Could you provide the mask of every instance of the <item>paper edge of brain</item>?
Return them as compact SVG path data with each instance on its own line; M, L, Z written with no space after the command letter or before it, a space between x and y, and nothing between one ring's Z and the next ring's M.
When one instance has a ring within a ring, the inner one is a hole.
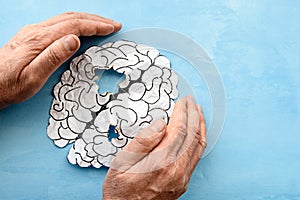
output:
M93 46L88 49L82 54L72 60L70 64L70 68L63 73L60 80L55 86L53 90L53 101L50 110L49 124L47 128L48 135L57 147L64 147L70 144L72 145L67 156L69 162L84 167L88 167L92 166L96 168L103 166L109 167L111 162L119 151L137 134L139 130L147 126L154 120L163 118L167 123L172 113L174 105L174 101L178 96L178 77L171 67L170 61L155 48L125 40L113 41L100 46ZM119 73L124 74L126 79L119 83L118 92L114 94L107 92L99 95L99 86L96 81L100 79L103 71L108 69L112 69ZM116 139L111 137L108 130L114 126L114 131L117 135Z

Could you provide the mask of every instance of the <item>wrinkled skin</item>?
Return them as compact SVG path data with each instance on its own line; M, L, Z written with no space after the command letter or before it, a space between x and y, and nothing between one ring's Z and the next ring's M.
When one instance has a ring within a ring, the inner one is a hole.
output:
M122 25L110 19L104 18L96 15L84 13L69 12L57 16L40 23L26 26L19 31L7 44L0 49L0 109L12 104L21 102L31 97L39 91L49 77L58 67L75 53L81 45L78 36L90 36L94 35L103 36L119 31Z
M154 122L147 128L140 131L137 135L114 160L103 184L103 199L176 199L186 191L191 175L201 156L206 146L206 132L205 123L201 108L190 96L180 100L176 104L168 126L161 120ZM121 25L113 20L90 14L69 12L60 15L38 24L29 25L23 28L4 46L0 50L0 109L14 103L18 103L27 100L39 91L53 72L79 49L80 43L79 36L89 36L93 35L104 36L121 30Z
M136 136L122 151L118 153L116 158L114 159L103 184L103 199L177 199L186 191L191 175L206 147L206 128L203 114L200 106L195 104L191 97L187 97L179 100L176 104L168 127L163 120L156 121L146 128L139 132Z

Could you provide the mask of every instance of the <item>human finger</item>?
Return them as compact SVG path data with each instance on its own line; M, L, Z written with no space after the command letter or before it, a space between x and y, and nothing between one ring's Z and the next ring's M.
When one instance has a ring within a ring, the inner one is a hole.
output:
M197 105L196 105L194 100L193 97L189 96L187 98L188 117L187 126L188 136L189 134L192 138L199 139L200 137L200 117Z
M75 20L84 19L102 22L110 24L114 26L115 31L116 31L120 30L122 25L119 23L114 21L114 20L97 15L88 13L78 12L66 12L59 15L53 17L43 22L39 23L39 25L44 26L51 26L61 22L74 19Z
M192 156L190 158L189 167L186 168L188 176L192 176L191 175L200 159L206 147L206 127L204 117L201 106L199 105L197 105L197 109L200 117L200 125L199 123L200 129L200 135L197 147L193 152Z
M168 151L168 155L169 159L173 159L176 157L179 150L183 143L187 133L187 111L186 98L182 98L184 99L179 99L176 103L167 128L167 133L164 139L161 143L155 150L164 149L164 151Z
M201 135L200 139L201 137L201 142L207 143L206 142L206 126L205 119L203 114L202 107L199 105L197 105L200 117L200 129Z
M74 19L70 19L72 20L67 20L51 26L49 27L48 28L53 40L65 36L63 35L74 34L78 36L94 36L92 35L104 36L110 34L114 32L114 26L108 23L91 20L83 19L78 20Z
M197 105L195 104L194 99L190 96L186 96L187 102L187 129L186 127L187 134L183 143L178 153L179 156L184 155L186 163L184 163L184 165L188 165L190 158L193 157L193 154L195 150L199 144L200 136L200 118Z
M160 143L165 133L166 124L165 124L164 120L160 119L153 122L147 127L138 132L135 137L124 149L126 151L131 152L144 153L148 153Z
M79 49L80 45L80 41L78 37L75 35L71 34L63 37L55 41L51 44L45 49L27 66L25 68L30 71L29 73L33 76L38 77L41 82L45 82L52 73L63 63L68 59Z
M127 171L138 163L146 156L161 142L165 135L165 122L162 120L157 120L151 124L146 128L139 132L136 136L123 150L118 153L116 157L113 161L110 166L112 169L116 169L119 171ZM148 137L146 136L149 135Z
M197 148L193 154L194 155L198 155L200 159L201 154L200 156L199 152L201 148L204 151L206 147L206 126L204 117L202 109L200 105L197 105L197 109L199 117L199 130L198 132L199 136L197 138Z

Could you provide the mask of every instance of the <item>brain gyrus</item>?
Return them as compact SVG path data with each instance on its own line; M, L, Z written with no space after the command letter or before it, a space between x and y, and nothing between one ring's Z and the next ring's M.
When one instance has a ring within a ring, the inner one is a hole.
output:
M64 147L72 142L73 144L67 157L70 163L85 167L92 166L96 168L103 166L109 167L111 162L118 152L132 139L139 130L150 124L153 120L160 119L164 119L167 124L174 107L174 101L178 96L177 83L178 85L178 78L174 71L171 69L170 62L166 57L161 55L157 49L144 45L134 43L130 41L121 40L115 42L89 48L85 53L73 59L70 65L70 69L65 71L56 85L53 91L54 97L50 111L49 124L47 130L48 135L58 147ZM99 87L96 82L100 77L96 74L96 70L107 70L112 69L117 72L125 75L125 80L119 83L118 92L114 94L107 92L99 94ZM118 137L109 139L109 131L112 125Z

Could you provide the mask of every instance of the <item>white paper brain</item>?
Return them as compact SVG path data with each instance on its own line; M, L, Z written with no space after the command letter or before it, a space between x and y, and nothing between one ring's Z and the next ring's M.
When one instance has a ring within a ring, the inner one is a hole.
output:
M121 40L113 43L107 43L101 46L95 46L90 48L83 54L73 59L70 65L70 69L65 71L53 91L54 97L50 111L49 125L47 129L48 135L58 147L64 147L70 143L74 143L69 152L68 157L69 162L84 167L92 166L98 168L104 165L109 167L112 160L118 151L124 147L135 135L140 129L149 125L153 120L163 118L167 123L172 112L174 104L174 99L178 97L178 92L177 88L178 78L174 71L170 67L170 63L167 58L159 54L158 50L152 47ZM125 80L120 83L118 92L114 94L110 93L98 94L98 88L96 70L107 70L112 69L125 75ZM109 132L110 126L115 126L114 131L118 134L117 138L109 139Z

